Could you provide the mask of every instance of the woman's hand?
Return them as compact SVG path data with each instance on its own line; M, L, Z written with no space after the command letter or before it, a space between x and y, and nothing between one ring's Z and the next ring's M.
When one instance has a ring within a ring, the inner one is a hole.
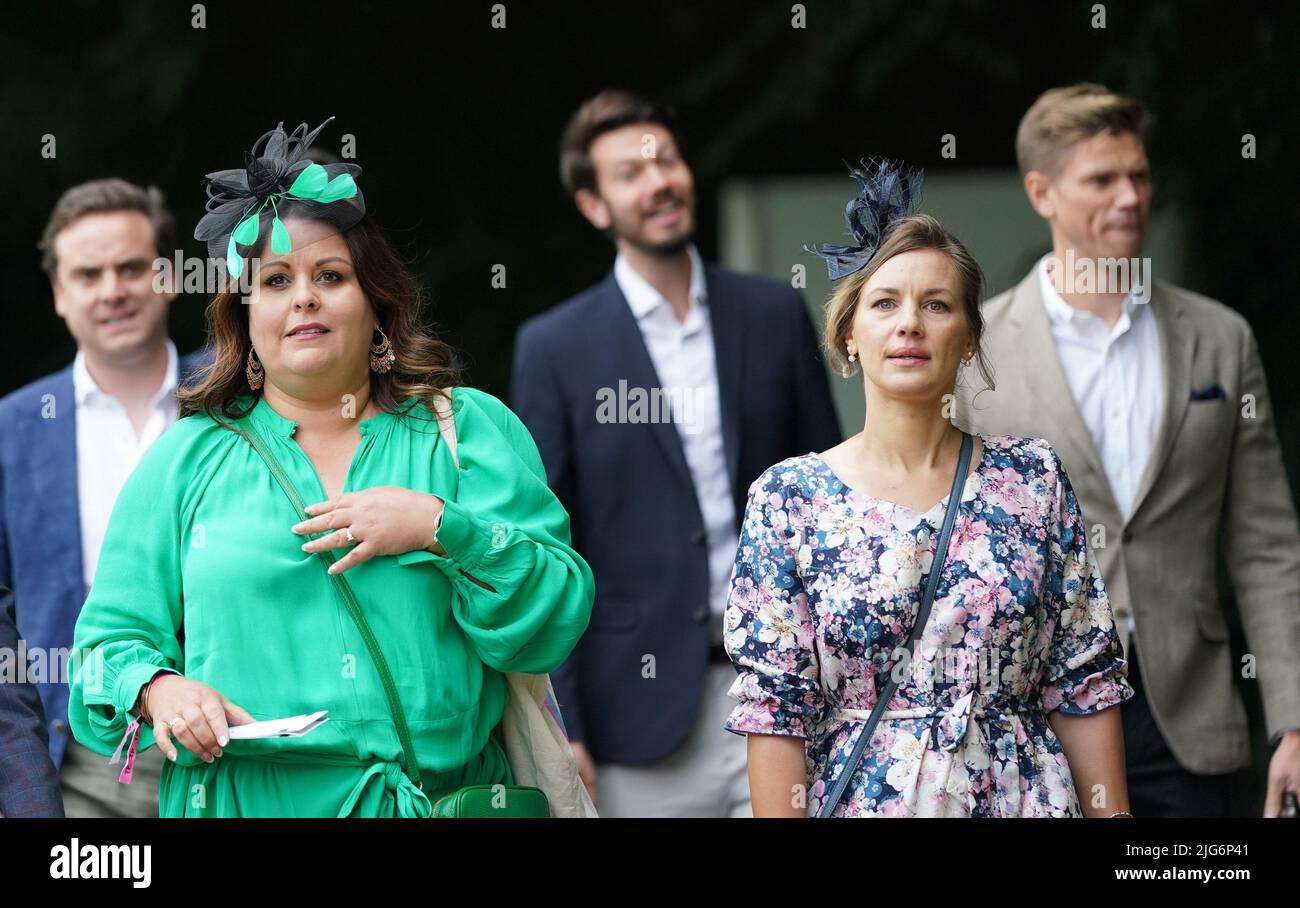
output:
M170 673L160 676L149 686L141 706L154 730L156 744L174 762L179 754L170 740L173 736L192 753L210 763L222 755L221 747L229 742L228 726L252 723L254 718L211 686Z
M351 546L351 550L328 569L331 574L341 573L377 555L394 555L419 550L428 550L440 555L446 554L435 538L443 510L443 500L436 496L395 486L384 486L344 494L335 499L308 506L305 511L312 517L292 527L294 532L303 535L332 531L329 535L307 542L302 547L307 553Z

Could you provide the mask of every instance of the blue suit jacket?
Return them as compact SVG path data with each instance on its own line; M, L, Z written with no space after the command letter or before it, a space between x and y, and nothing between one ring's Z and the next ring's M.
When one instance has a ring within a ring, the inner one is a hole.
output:
M34 686L18 679L0 678L0 815L7 817L60 817L64 815L58 775L49 755L47 734L39 696ZM18 636L14 616L14 598L11 591L0 585L0 649L17 654ZM15 659L14 670L21 670Z
M71 365L7 395L0 403L0 584L15 591L18 629L30 648L71 652L75 623L87 595L83 575L77 464L75 397ZM60 767L70 731L67 722L68 692L67 678L45 678L37 685L49 730L50 753L55 766ZM208 360L207 350L181 357L177 367L182 385Z
M661 387L637 323L612 273L602 283L524 324L517 336L510 402L536 440L552 487L570 514L574 546L594 570L597 597L587 633L552 679L572 739L585 742L597 762L645 763L663 758L682 745L697 717L708 660L710 629L708 554L703 521L676 425L666 422L598 422L598 391L604 389ZM749 485L768 467L792 455L828 448L842 440L825 372L805 305L797 291L775 282L706 265L705 275L722 413L724 451L738 521L743 518ZM653 674L645 656L654 656Z

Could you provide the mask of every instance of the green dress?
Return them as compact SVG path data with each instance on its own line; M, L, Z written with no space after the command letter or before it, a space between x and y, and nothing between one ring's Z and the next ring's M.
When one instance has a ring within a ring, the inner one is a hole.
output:
M359 633L316 555L302 552L293 509L264 462L243 438L203 414L181 419L151 447L126 483L112 513L92 589L76 624L74 649L81 656L70 691L70 723L77 740L100 754L110 755L124 737L139 690L162 668L210 685L260 721L328 709L328 721L302 737L231 741L210 765L177 744L179 760L165 764L160 783L161 816L430 816L432 800L458 786L514 781L493 729L502 717L508 687L502 672L547 673L562 664L587 626L595 592L591 570L570 546L569 517L549 488L537 447L519 419L491 394L458 387L451 394L457 433L458 468L423 403L407 415L382 414L360 422L361 440L346 476L345 492L392 484L439 496L446 502L438 539L448 556L422 551L372 558L345 573L391 667L422 772L423 791L408 780L399 765L401 749L379 677ZM292 437L296 426L260 399L250 416L307 504L327 498L313 467ZM141 727L140 750L154 744L151 728ZM490 591L468 579L463 571L494 588Z

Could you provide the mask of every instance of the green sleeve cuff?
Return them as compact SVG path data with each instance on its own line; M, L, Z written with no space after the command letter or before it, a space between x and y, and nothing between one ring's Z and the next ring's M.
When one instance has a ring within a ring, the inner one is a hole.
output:
M492 544L492 531L490 527L457 502L448 500L444 504L442 519L435 538L462 569L472 572Z
M435 562L444 560L443 556L438 555L428 550L413 550L396 556L399 564L404 565L411 565L426 562Z
M133 708L143 686L149 683L150 679L160 672L177 673L172 669L150 662L140 662L127 667L118 675L112 697L112 701L119 714L124 714Z
M141 689L155 675L161 672L180 674L172 668L146 661L132 664L120 672L112 685L112 690L100 695L85 693L84 698L87 726L84 730L77 730L77 740L98 753L109 755L121 739L124 730L135 717L129 713L139 695ZM155 743L152 727L142 723L139 729L138 750L144 751Z

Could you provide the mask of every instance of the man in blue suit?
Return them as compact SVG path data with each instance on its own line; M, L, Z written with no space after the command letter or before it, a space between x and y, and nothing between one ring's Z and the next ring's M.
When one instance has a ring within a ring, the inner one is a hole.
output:
M58 775L50 759L47 734L39 695L28 678L24 651L20 646L14 615L14 598L11 591L0 585L0 817L62 817L64 813L60 796Z
M119 785L116 770L71 737L67 719L70 656L75 622L92 582L101 544L115 497L142 454L177 418L176 388L201 362L194 356L180 358L167 333L167 311L175 294L155 285L155 259L173 257L176 229L159 191L108 178L70 188L57 202L40 243L58 314L64 319L79 351L71 365L15 391L0 401L0 583L16 593L18 629L45 669L36 680L48 727L50 755L59 771L67 816L156 816L161 757L153 747L136 758L134 785Z
M630 93L606 91L586 102L572 117L561 142L561 178L582 214L613 241L618 251L613 270L603 282L524 324L517 338L510 399L537 442L553 488L570 513L574 544L593 568L598 596L588 631L566 663L552 676L582 774L603 816L750 816L744 742L721 728L733 704L726 694L736 675L722 647L722 621L749 485L769 466L789 456L830 447L842 440L811 322L800 294L787 286L703 264L693 245L695 190L666 110Z

